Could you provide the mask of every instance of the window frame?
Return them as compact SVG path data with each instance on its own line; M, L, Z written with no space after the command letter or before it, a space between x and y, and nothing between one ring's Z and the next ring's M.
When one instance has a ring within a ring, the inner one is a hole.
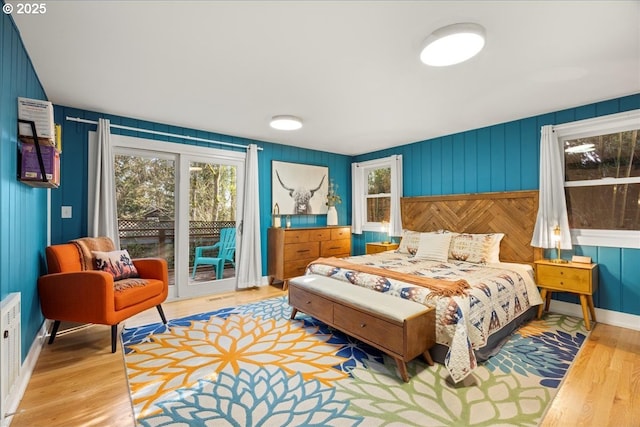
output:
M402 180L402 171L398 167L397 162L401 155L393 155L386 157L354 163L357 167L358 173L353 176L353 179L359 181L353 183L353 196L359 198L362 208L360 215L361 228L362 232L381 232L383 229L383 222L367 222L367 216L368 176L368 172L375 169L390 168L392 176L391 193L380 193L374 196L379 198L383 195L390 198L390 219L396 217L400 217L399 202L395 213L394 206L394 197L398 198L402 197L402 188L401 181L400 181L397 189L393 182L393 175L396 174L396 179ZM384 224L389 228L391 234L392 225L389 222ZM363 190L356 196L356 190L358 187ZM400 195L395 193L399 191Z
M563 157L563 176L565 176L564 144L566 140L609 134L637 129L640 122L640 110L632 110L632 111L620 113L558 125L554 127ZM640 249L640 230L583 229L571 229L572 244L578 245ZM636 183L640 183L640 177L631 177L629 178L606 178L594 180L570 181L564 181L564 188L583 186L591 186Z
M384 228L384 223L387 223L387 229L391 218L391 202L393 195L392 193L393 189L389 189L392 192L386 193L368 194L368 177L370 172L380 169L389 169L391 174L392 162L390 159L381 159L387 161L381 162L375 162L371 165L367 164L363 167L363 182L364 194L363 207L364 205L362 222L364 231L376 231L381 232ZM383 222L373 222L367 221L368 216L367 211L369 199L374 199L376 198L389 198L389 204L390 214L388 220ZM366 161L361 164L367 163Z

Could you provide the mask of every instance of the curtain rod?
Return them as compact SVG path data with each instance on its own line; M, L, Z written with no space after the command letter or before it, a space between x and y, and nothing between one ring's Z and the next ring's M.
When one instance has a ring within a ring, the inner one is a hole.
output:
M145 133L163 136L178 138L194 141L211 143L220 145L246 149L249 147L245 145L219 141L184 135L174 134L165 132L143 129L120 125L110 124L110 127L120 129ZM93 124L97 125L98 121L89 120L76 117L71 117L67 116L65 120L88 124ZM258 146L257 149L261 151L264 149Z

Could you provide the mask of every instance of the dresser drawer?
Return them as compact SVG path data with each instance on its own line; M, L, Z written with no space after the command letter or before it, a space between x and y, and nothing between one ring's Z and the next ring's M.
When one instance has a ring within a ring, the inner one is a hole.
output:
M403 354L403 340L404 338L403 327L352 308L337 304L334 307L334 314L333 321L337 328L347 331L354 336L381 346L396 354Z
M537 281L539 286L543 286L550 289L555 289L565 291L592 294L591 283L591 270L559 266L537 265Z
M284 266L284 277L294 277L304 275L308 264L318 258L307 258L305 259L299 259L288 261Z
M307 242L305 243L300 243L288 244L284 246L284 261L287 262L303 259L312 258L316 258L320 256L320 251L319 246L317 242Z
M309 241L309 230L287 230L284 234L284 244L300 243Z
M301 311L322 321L330 324L334 317L334 306L333 302L303 289L297 288L296 287L295 292L289 292L289 301L290 305L297 308ZM295 284L291 284L291 288L295 287Z
M312 241L327 241L331 239L331 230L327 229L313 229L308 231L309 235L309 240Z
M326 257L337 256L348 256L350 253L350 240L341 239L343 240L334 240L321 242L321 246L320 250L321 256Z
M351 229L348 227L343 227L341 228L334 228L330 229L331 233L331 239L334 240L346 239L350 240L351 238Z

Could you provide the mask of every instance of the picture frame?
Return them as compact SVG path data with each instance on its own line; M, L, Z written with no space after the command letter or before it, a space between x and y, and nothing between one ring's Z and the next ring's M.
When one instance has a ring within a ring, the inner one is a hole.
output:
M329 167L277 161L272 161L272 211L277 203L281 215L314 215L327 213L326 197L328 192L329 173Z

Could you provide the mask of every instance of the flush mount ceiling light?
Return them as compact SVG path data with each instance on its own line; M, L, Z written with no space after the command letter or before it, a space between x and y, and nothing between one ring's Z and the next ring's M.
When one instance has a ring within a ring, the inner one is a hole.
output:
M296 130L302 128L302 120L296 116L288 115L279 115L272 117L270 124L272 128L280 130Z
M431 66L447 66L457 64L465 61L471 58L480 52L484 46L485 42L485 30L482 26L472 23L458 23L440 28L432 33L425 41L424 47L420 55L421 62Z

